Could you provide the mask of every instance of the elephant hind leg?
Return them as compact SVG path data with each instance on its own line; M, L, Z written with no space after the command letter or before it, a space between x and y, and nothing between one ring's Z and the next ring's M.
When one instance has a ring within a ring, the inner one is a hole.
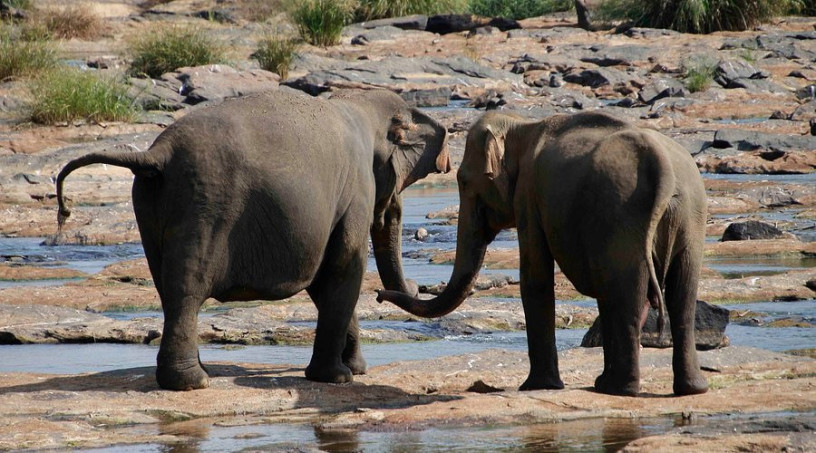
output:
M637 396L640 389L639 351L640 347L640 323L642 311L646 308L644 303L648 275L644 269L633 269L628 276L623 275L603 292L603 296L598 298L599 311L601 315L602 323L604 359L604 371L595 381L595 389L602 393L627 396Z
M695 254L686 249L679 254L672 263L668 271L666 282L666 303L671 325L671 330L673 342L673 367L674 377L673 390L676 396L705 393L708 389L707 380L700 370L694 333L698 277L701 264L700 254Z
M171 390L189 390L205 388L209 386L209 377L201 363L198 350L197 318L199 309L204 300L203 297L188 296L177 298L169 298L162 295L162 303L164 314L164 328L157 360L156 380L161 388Z

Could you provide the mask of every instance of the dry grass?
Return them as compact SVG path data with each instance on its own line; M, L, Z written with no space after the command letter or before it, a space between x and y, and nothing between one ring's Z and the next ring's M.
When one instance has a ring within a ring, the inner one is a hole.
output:
M42 25L51 33L54 38L63 39L81 39L88 40L98 38L106 31L107 27L102 18L95 13L93 9L86 4L81 3L77 4L72 3L67 6L48 8L40 10L34 15L33 21Z

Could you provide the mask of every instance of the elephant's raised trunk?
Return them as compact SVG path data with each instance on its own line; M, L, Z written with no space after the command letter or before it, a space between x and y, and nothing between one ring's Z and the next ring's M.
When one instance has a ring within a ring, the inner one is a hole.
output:
M387 300L414 315L429 318L441 317L455 310L467 297L477 277L483 262L487 246L496 235L488 230L482 211L474 208L475 200L463 201L460 207L460 216L457 234L457 247L454 268L450 281L443 292L435 298L427 300L421 300L412 295L401 292L385 290L378 293L377 301L381 302Z

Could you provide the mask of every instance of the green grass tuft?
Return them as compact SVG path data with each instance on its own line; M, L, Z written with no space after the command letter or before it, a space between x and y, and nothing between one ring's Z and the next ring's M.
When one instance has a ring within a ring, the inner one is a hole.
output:
M54 43L40 36L26 34L28 28L19 29L8 24L0 24L0 81L11 78L30 77L41 71L55 66L57 62L57 56Z
M112 121L128 121L134 118L138 110L127 95L127 87L119 80L112 78L105 78L94 72L75 69L59 68L61 69L46 72L32 81L30 89L33 98L30 108L30 117L34 123L51 124L84 119L95 122Z
M355 21L364 21L392 17L399 17L417 14L430 15L440 14L461 13L466 11L470 0L360 0L354 12Z
M296 50L299 43L296 39L289 37L264 36L259 42L255 52L250 56L258 61L261 68L279 74L284 81L287 78L290 65Z
M704 91L708 89L713 81L717 65L718 63L706 60L698 60L689 64L685 68L684 77L685 85L692 93Z
M290 14L298 29L302 38L311 44L319 46L331 46L339 43L343 28L352 18L353 4L342 0L305 0L296 4Z
M146 33L144 37L133 42L130 47L133 58L129 73L135 76L147 75L152 78L157 78L165 73L174 71L178 68L216 63L222 63L225 59L225 49L202 30L184 27L161 28L154 32Z
M717 31L733 31L748 30L774 17L788 13L801 0L607 0L596 10L596 17L602 21L625 20L632 21L634 25L657 28L670 29L686 33L709 33Z
M31 0L0 0L0 4L1 3L11 8L23 10L29 10L32 8L32 4Z
M470 11L475 14L490 17L500 17L518 20L531 17L536 17L555 12L572 10L574 4L573 0L470 0Z

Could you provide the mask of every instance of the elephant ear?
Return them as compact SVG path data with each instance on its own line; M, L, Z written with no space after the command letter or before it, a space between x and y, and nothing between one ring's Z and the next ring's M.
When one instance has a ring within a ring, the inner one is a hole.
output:
M446 142L447 134L445 127L418 110L411 108L403 111L392 117L387 137L391 147L390 158L396 180L395 188L397 193L431 173L447 172L451 169L449 155Z
M490 125L487 125L486 130L484 147L485 153L485 165L484 174L492 180L498 177L503 171L503 160L505 152L505 145L503 135L497 134Z

